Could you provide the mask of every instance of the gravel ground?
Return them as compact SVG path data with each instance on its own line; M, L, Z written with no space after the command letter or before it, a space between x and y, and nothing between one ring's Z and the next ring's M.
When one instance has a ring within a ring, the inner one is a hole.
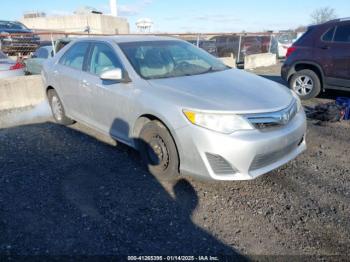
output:
M210 182L184 178L171 182L159 181L145 171L136 152L101 135L79 124L66 128L50 122L45 122L0 129L0 245L0 254L48 254L52 255L73 254L103 255L118 254L149 254L201 254L213 255L222 254L264 255L350 255L350 191L350 154L349 122L317 124L309 122L307 137L308 150L296 159L283 167L253 181L243 182ZM263 69L266 76L271 77L277 74L277 68ZM327 101L321 97L312 102Z

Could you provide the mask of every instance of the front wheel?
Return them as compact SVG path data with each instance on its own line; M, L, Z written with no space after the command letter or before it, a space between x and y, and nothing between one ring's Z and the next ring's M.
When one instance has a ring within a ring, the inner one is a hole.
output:
M69 118L65 115L65 111L62 103L57 93L54 89L50 89L49 91L48 89L48 98L49 102L52 112L54 118L56 122L62 125L70 125L74 124L74 120L73 120Z
M304 100L313 98L317 96L320 92L321 90L321 84L320 80L318 76L314 71L307 69L299 71L297 73L293 75L290 81L290 87L300 98Z
M168 130L161 122L157 121L149 121L142 129L140 135L139 148L141 156L143 160L147 166L150 173L159 178L167 180L176 178L179 173L179 159L177 149L174 141Z

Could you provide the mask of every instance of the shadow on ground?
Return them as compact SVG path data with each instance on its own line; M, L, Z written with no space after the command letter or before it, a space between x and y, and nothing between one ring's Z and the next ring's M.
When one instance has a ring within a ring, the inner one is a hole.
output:
M237 255L236 251L194 224L191 220L191 214L198 204L198 195L189 182L183 179L172 183L174 198L169 194L158 181L142 167L137 153L125 146L114 147L97 141L89 136L68 128L49 123L0 130L0 223L0 254L46 254L55 255L70 254L105 255L122 254L127 255L184 254L213 255L226 254Z

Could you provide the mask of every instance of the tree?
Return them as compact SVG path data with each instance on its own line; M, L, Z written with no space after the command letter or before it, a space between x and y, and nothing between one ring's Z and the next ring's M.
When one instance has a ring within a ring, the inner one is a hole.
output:
M318 24L326 22L330 20L338 18L337 17L337 16L334 9L330 7L322 7L324 8L320 8L313 11L311 15L311 19L313 24Z

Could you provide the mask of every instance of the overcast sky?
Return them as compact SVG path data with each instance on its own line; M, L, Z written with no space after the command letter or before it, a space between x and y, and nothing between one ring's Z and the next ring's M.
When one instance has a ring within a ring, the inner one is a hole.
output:
M350 17L350 0L344 0L255 0L204 0L200 1L190 0L118 0L119 14L129 20L132 32L136 30L135 23L138 18L151 18L154 22L154 31L171 32L239 32L243 30L253 32L253 31L274 30L294 28L300 25L308 25L310 22L310 14L314 9L328 6L334 8L338 17ZM56 15L71 14L77 7L86 5L94 7L106 13L109 13L109 0L61 0L57 1L39 0L17 0L15 1L2 1L0 11L0 19L16 20L20 19L25 11L43 11L50 15Z

